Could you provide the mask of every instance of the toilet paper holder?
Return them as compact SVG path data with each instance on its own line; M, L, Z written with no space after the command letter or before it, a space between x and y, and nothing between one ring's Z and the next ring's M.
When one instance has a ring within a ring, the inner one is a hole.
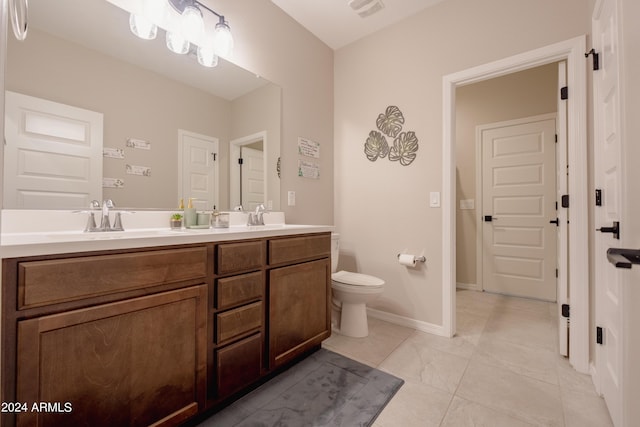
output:
M425 263L426 261L426 257L424 256L413 256L415 262L420 262ZM404 254L397 254L398 259L402 255Z

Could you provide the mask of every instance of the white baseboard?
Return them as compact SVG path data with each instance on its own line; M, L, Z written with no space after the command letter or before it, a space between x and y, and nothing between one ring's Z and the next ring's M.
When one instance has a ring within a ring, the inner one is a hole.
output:
M591 362L589 366L589 372L597 394L602 397L602 393L600 389L600 383L598 378L597 371L595 364L595 363Z
M458 282L456 284L456 288L459 289L465 290L482 291L482 288L477 284L470 284Z
M370 308L367 308L367 313L370 317L382 320L401 326L412 328L424 332L440 336L449 336L444 332L443 326L430 323L382 311Z

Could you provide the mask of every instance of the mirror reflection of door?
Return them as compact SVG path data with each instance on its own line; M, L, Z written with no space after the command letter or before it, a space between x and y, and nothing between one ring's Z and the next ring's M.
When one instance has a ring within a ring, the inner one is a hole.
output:
M264 154L262 145L262 141L253 144L241 147L241 154L242 162L240 165L240 172L241 176L240 183L240 194L241 204L245 210L254 211L257 206L264 203Z
M207 210L216 209L219 203L218 198L219 191L218 186L219 181L217 164L218 144L217 138L186 131L179 129L179 163L179 186L181 197L186 205L188 199L193 199L193 207L199 210Z
M91 200L102 200L102 160L103 138L103 114L76 107L18 93L6 91L6 101L4 163L4 208L37 209L72 209L87 208Z
M230 206L234 208L241 206L244 211L254 211L257 205L264 204L269 209L266 185L266 174L267 132L263 131L230 141Z

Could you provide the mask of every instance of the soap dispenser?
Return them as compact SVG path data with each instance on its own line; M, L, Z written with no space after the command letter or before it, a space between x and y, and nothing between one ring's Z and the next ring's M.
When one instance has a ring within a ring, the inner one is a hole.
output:
M196 209L193 207L192 198L189 198L187 207L184 210L184 223L186 228L189 228L196 225L197 223L197 216Z

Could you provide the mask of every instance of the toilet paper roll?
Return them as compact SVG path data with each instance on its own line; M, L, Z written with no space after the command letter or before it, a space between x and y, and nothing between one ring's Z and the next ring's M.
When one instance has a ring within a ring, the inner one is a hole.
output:
M402 265L411 267L415 267L416 263L415 256L411 254L400 254L398 258L399 263Z

